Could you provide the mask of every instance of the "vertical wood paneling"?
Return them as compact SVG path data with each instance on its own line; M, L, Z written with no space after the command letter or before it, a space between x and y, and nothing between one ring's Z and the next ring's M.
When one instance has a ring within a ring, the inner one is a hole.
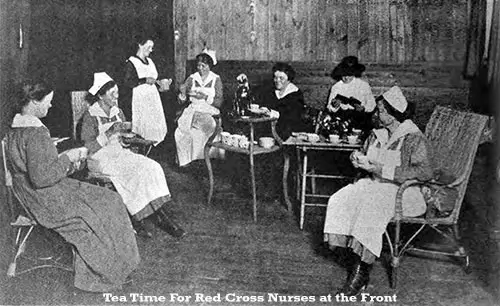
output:
M359 15L359 0L347 0L346 8L347 12L347 55L353 55L358 56L359 26L360 22Z
M188 58L188 42L189 38L188 27L188 17L189 19L188 3L183 0L174 0L174 31L178 31L179 35L178 39L174 41L175 63L175 80L177 87L183 82L186 76L186 62Z
M276 0L259 0L255 1L256 5L253 25L256 33L256 39L253 45L253 59L258 60L268 60L270 52L268 42L270 38L269 33L269 21L270 17L269 10L269 2L273 2Z
M294 45L293 38L295 34L294 32L296 29L294 25L296 22L294 15L293 8L293 3L298 1L302 2L306 0L282 0L282 8L284 11L284 20L283 27L281 31L284 39L284 48L282 51L282 56L277 60L289 61L293 60L293 53Z
M290 30L293 33L292 38L292 46L291 50L292 56L291 60L298 60L307 58L307 43L308 27L313 26L308 24L307 15L308 10L304 10L302 5L309 7L311 0L307 0L299 1L296 0L292 2L291 17L289 13L288 17L291 18L291 24L292 26Z
M184 8L187 12L188 28L187 41L188 57L193 58L203 47L204 43L218 51L219 58L224 60L315 61L339 61L343 56L356 55L364 62L390 64L452 62L457 63L464 59L466 41L467 11L467 2L463 0L431 1L417 0L255 0L255 16L249 13L251 0L187 0ZM256 40L252 43L249 36L253 29L256 34Z

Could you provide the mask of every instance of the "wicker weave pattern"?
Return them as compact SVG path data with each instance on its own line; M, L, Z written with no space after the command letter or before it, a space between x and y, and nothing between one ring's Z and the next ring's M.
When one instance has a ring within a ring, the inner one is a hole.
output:
M457 218L464 197L476 153L480 139L487 122L488 118L485 116L469 112L458 111L453 109L437 106L426 128L426 135L430 143L432 150L432 157L435 169L440 170L457 179L458 184L455 188L458 192L454 212Z
M71 94L71 100L73 123L73 133L72 135L73 139L77 140L77 127L85 112L88 108L89 104L86 99L87 93L87 91L72 91Z

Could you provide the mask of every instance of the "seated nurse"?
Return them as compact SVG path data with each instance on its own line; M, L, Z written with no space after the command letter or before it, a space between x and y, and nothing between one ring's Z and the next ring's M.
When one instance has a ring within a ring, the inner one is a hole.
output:
M120 131L125 128L124 123L125 119L123 113L117 106L118 88L115 82L104 72L94 73L94 84L89 90L90 97L94 102L83 117L81 137L88 149L89 156L88 161L88 167L90 171L108 176L116 189L121 196L136 226L138 233L148 237L152 237L152 227L156 224L173 236L180 237L184 235L184 231L168 217L166 210L167 203L172 201L163 170L160 164L153 160L142 155L134 153L127 149L123 148L120 142Z
M58 154L57 149L50 137L49 131L40 119L44 118L48 113L54 93L53 89L44 82L28 82L22 85L19 99L10 103L17 103L18 110L6 135L6 148L5 155L9 169L12 173L13 187L18 195L23 198L24 204L36 219L39 224L58 233L75 248L74 257L74 286L84 291L99 292L110 292L122 289L127 277L139 264L139 254L130 219L119 195L107 189L68 178L73 163L77 163L85 158L86 148L75 148Z
M343 119L349 119L353 121L355 126L363 129L370 128L370 118L369 114L372 113L376 106L374 97L370 85L364 80L360 78L365 69L364 65L359 63L357 57L353 56L346 56L334 69L331 75L337 81L331 88L328 99L327 108L330 112L338 114ZM344 98L352 99L349 101Z
M196 56L197 66L197 71L189 76L184 83L180 86L179 101L187 105L178 120L178 126L175 132L175 138L177 151L177 155L179 166L186 166L195 160L204 159L204 147L210 137L214 132L216 128L216 122L212 116L220 114L220 110L223 100L223 87L220 76L210 70L216 63L215 51L206 49ZM213 157L223 157L223 152L212 148L210 155Z
M427 180L431 178L433 173L431 166L427 139L409 117L408 104L399 87L393 87L377 99L376 115L382 128L372 130L371 134L365 142L362 150L353 152L350 157L353 165L368 172L371 176L359 180L341 189L330 197L327 210L324 228L325 239L331 248L342 247L351 249L355 265L344 286L341 291L346 295L355 295L368 284L370 268L375 259L380 256L382 245L382 236L388 224L394 213L396 194L400 184L409 179ZM409 187L403 196L403 213L408 216L417 216L425 213L426 205L419 187Z

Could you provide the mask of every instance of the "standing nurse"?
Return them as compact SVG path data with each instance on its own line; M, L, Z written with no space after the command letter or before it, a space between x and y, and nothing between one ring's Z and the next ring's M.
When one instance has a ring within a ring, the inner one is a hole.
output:
M140 135L146 139L155 141L157 144L163 141L167 133L167 127L161 99L158 89L160 82L158 79L158 72L154 63L149 56L153 50L154 44L153 40L148 36L136 38L137 51L135 55L129 57L126 63L124 82L125 86L132 89L132 93L131 102L125 100L122 105L126 118L131 116L133 126L132 131ZM166 81L170 84L171 80L161 80Z

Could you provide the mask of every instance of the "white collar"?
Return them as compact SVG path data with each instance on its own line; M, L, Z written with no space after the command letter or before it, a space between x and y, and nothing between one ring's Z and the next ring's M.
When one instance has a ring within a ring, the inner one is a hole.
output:
M401 123L393 134L389 137L388 130L384 128L380 129L374 129L373 131L378 141L383 145L388 147L390 145L400 138L408 134L413 133L420 132L420 130L413 122L413 121L408 119Z
M116 105L111 108L109 116L103 110L98 102L96 102L91 106L89 107L89 111L90 115L95 116L110 118L112 118L115 116L119 114L119 109Z
M201 84L204 85L210 82L210 81L215 79L217 75L211 71L209 71L207 78L203 81L199 72L194 73L193 75L193 79L197 81Z
M275 90L275 94L278 99L280 99L284 97L289 94L294 93L292 92L297 92L299 89L295 84L291 83L289 83L285 89L284 93L281 96L279 90Z
M25 127L40 127L45 125L40 121L40 119L32 115L24 115L17 113L14 118L12 123L12 127L14 128Z

